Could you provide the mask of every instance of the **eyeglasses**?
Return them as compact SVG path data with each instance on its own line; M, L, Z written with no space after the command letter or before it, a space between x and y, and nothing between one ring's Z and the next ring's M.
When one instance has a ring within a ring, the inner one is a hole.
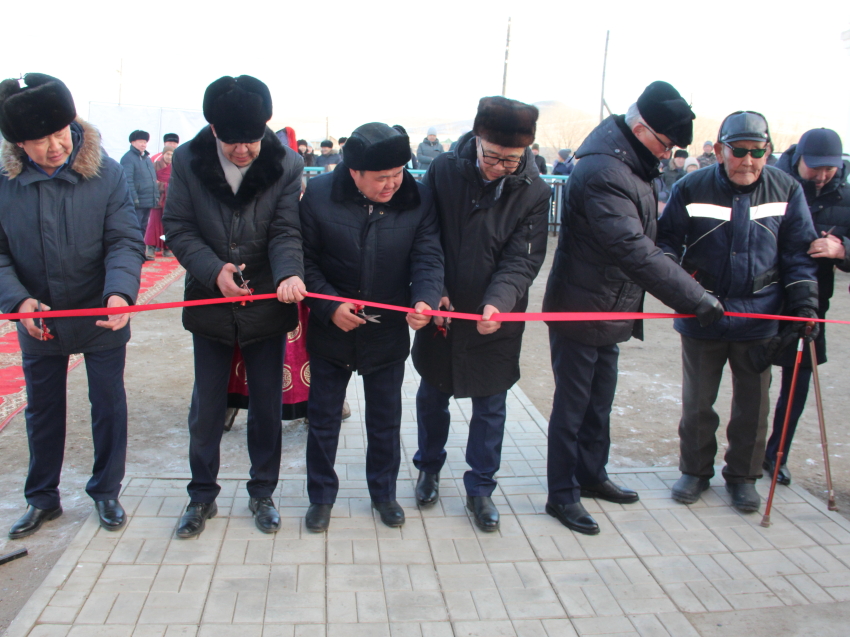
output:
M670 152L674 148L675 144L667 145L653 130L653 129L646 125L643 127L650 132L655 138L664 148L664 152Z
M492 166L496 166L501 162L506 169L515 169L520 163L521 159L509 158L502 158L495 155L489 155L479 140L479 146L481 150L483 162L487 165Z
M733 157L738 158L744 158L748 153L755 159L761 159L767 152L768 148L760 148L750 149L734 147L730 144L724 142L724 145L731 149Z

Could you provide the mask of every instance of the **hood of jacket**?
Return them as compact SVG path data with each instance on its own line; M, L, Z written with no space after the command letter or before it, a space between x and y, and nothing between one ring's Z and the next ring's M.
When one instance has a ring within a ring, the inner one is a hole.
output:
M100 134L96 128L78 117L71 125L73 149L68 166L84 179L90 179L98 176L103 160ZM10 180L19 176L29 161L25 151L13 143L3 140L0 150L0 169Z
M373 203L360 192L350 174L350 169L345 165L344 160L336 166L333 172L332 180L331 199L337 203L353 202L359 205L383 205L400 210L405 210L418 207L422 201L415 178L404 168L402 183L398 190L388 202L381 204Z
M625 123L625 117L621 115L611 115L592 131L577 150L575 156L580 159L589 155L598 154L608 155L622 161L637 175L645 181L650 181L660 175L659 161L635 136Z
M484 180L477 166L477 153L476 136L470 131L461 137L455 150L455 160L458 169L464 177L471 181L483 184ZM493 181L489 184L498 183L497 189L505 188L509 190L533 183L540 175L532 154L530 148L526 148L523 156L515 172Z
M282 160L287 153L280 141L271 129L266 127L259 154L246 172L238 191L235 195L226 180L218 155L216 140L209 125L198 133L189 143L193 156L189 166L203 186L220 202L232 208L237 208L245 205L260 195L278 180L283 174Z

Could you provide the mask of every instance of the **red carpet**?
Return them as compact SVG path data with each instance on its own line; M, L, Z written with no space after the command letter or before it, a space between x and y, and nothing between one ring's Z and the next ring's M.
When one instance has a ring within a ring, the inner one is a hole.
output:
M0 430L2 430L11 419L26 406L26 389L21 364L21 354L18 344L16 324L3 320L0 324ZM155 261L147 262L143 265L140 290L137 303L141 305L150 302L176 280L184 274L184 269L180 266L175 258L159 258ZM69 370L77 366L83 359L83 355L73 355L69 362Z

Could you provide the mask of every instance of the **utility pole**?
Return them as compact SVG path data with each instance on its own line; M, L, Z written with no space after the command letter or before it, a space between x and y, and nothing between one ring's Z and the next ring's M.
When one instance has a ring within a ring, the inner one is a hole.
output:
M329 116L326 116L326 132L325 139L329 139Z
M118 72L119 76L119 86L118 105L120 106L122 102L123 80L123 56L120 61Z
M600 124L604 118L604 110L607 106L605 99L605 80L607 64L608 42L609 44L610 31L606 31L606 38L603 62L601 95L600 108Z
M509 57L510 37L511 23L511 19L509 16L508 20L506 45L503 76L502 92L502 96L505 97L506 95L506 87L508 68Z

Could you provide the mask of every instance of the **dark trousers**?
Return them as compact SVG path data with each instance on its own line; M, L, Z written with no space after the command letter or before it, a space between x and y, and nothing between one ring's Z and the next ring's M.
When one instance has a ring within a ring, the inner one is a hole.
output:
M787 409L793 372L793 367L782 367L780 394L775 407L772 433L768 439L764 458L775 463L779 448L783 424ZM805 406L812 372L811 368L800 366L794 394L783 453L782 465L785 465L796 428Z
M341 427L341 415L347 388L352 372L337 366L318 356L313 356L310 360L311 382L308 404L309 427L306 452L308 497L312 504L334 504L339 487L339 480L334 468ZM390 502L396 500L396 485L400 464L401 387L404 379L404 362L399 362L363 376L367 444L366 453L366 478L371 499L375 502Z
M494 477L500 466L502 445L505 429L507 391L488 396L472 398L472 415L469 422L469 431L466 449L466 461L470 468L463 476L465 489L469 496L491 496L497 484ZM445 462L447 454L445 448L450 428L449 395L422 379L416 397L419 447L414 457L414 464L419 470L432 474L439 473Z
M59 485L64 453L66 426L66 386L69 356L43 356L22 354L22 365L26 384L28 405L25 410L26 427L30 453L29 471L25 485L25 494L28 504L40 509L51 509L60 505ZM89 387L94 455L92 474L85 490L94 501L117 499L125 469L127 437L127 407L124 386L124 370L126 346L84 354Z
M769 369L761 373L756 371L747 352L753 347L765 343L768 339L741 341L702 340L682 336L683 382L683 409L679 427L680 445L680 469L683 474L704 477L714 476L714 461L717 450L716 435L720 420L714 408L724 367L728 360L732 373L732 398L731 415L726 431L728 443L722 474L728 483L752 483L762 476L762 467L769 409L769 390L771 373Z
M220 463L220 442L223 434L227 399L227 389L233 355L233 347L193 334L195 379L188 421L190 437L189 460L192 478L187 488L191 501L206 503L213 502L221 490L216 481ZM283 366L286 334L240 347L245 366L250 398L247 421L247 444L251 467L247 489L250 496L256 498L271 497L278 482L281 454L281 413Z
M554 504L572 504L579 501L581 486L593 486L608 480L606 468L610 444L610 414L616 390L619 348L616 344L603 346L589 346L570 339L550 328L549 332L552 367L556 385L549 427L547 471L549 493L548 500Z
M135 212L139 222L142 235L143 238L146 234L151 208L139 208L135 208Z

